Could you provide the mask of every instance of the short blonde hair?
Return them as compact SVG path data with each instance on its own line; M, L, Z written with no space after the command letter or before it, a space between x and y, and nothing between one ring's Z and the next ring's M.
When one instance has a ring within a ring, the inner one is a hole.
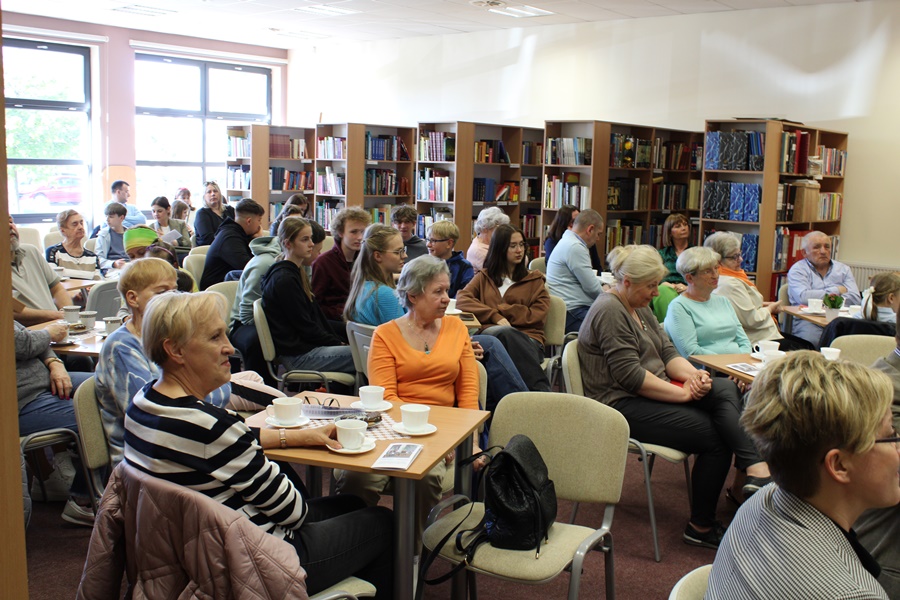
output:
M351 221L359 222L368 226L372 221L370 213L361 207L354 206L345 208L341 210L335 215L330 224L330 230L336 242L339 242L343 235L344 229L346 222Z
M855 453L864 453L873 447L879 425L891 405L893 394L892 382L885 374L850 361L828 361L819 353L811 351L795 351L767 365L755 379L741 423L753 440L761 456L768 464L774 480L782 487L800 497L809 497L819 489L819 464L830 449L843 449Z
M435 222L428 230L428 236L439 236L439 239L450 239L454 241L454 243L459 240L460 234L458 227L450 220L444 219Z
M607 263L616 280L621 283L626 276L634 283L641 284L657 279L661 280L668 272L657 250L649 245L616 246L607 256Z
M676 262L676 269L683 277L689 274L693 275L701 271L718 266L721 256L710 248L704 246L699 248L695 246L685 249L678 258Z
M140 292L157 283L167 278L177 279L177 271L170 263L162 258L142 258L126 264L121 273L116 287L124 300L128 291Z
M211 315L217 314L224 320L227 310L225 297L217 292L206 291L192 294L169 292L157 296L150 300L145 313L142 328L142 342L145 354L162 368L168 360L169 356L164 346L165 340L170 340L178 347L183 347L195 335L201 324L207 322Z

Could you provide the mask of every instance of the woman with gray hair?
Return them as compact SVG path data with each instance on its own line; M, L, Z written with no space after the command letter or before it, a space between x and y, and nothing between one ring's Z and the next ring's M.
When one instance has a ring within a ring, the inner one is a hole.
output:
M730 302L724 297L711 295L718 285L719 275L719 255L706 247L693 247L684 250L677 259L676 268L687 284L686 290L669 305L664 324L667 333L681 355L688 359L693 355L751 353L751 344L741 325Z
M719 283L713 294L729 299L747 337L753 345L761 341L778 341L780 349L786 351L805 349L813 349L812 345L800 338L782 333L778 328L774 317L780 312L781 306L780 302L767 302L742 268L742 257L738 238L730 232L716 232L705 239L704 246L719 254Z
M489 207L480 212L474 226L474 230L476 235L466 253L466 258L472 265L476 272L482 269L489 249L491 239L494 231L498 226L511 223L509 217L499 207Z

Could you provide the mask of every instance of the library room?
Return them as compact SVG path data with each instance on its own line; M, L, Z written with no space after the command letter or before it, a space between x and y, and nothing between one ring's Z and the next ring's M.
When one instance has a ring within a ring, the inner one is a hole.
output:
M780 395L765 386L778 374L831 397L883 394L900 376L896 315L900 301L899 203L890 182L893 135L900 131L900 3L895 0L246 0L71 3L64 0L2 0L6 207L10 228L12 296L0 299L13 312L14 338L0 345L3 390L17 386L18 415L3 407L0 501L7 540L0 548L5 598L122 597L121 582L155 599L196 589L209 597L400 598L465 598L477 588L488 598L611 596L626 598L792 597L776 587L815 561L823 580L868 597L900 598L899 533L898 396L879 404L877 424L849 414L834 453L881 458L882 484L816 462L822 502L796 491L776 465L774 434L750 421ZM491 501L491 493L518 434L526 434L556 489L547 539L510 550L485 531L468 558L441 540L470 509L449 503L434 525L425 519L440 498L473 499L472 530ZM783 542L762 496L815 515L807 533L788 542L824 550L742 558L740 547ZM629 402L668 410L730 402L729 423L704 407L690 427L670 436ZM275 509L246 490L262 485L297 503ZM417 404L429 405L435 433L413 427ZM411 457L398 470L378 469L395 457L398 439ZM460 364L439 346L460 329ZM812 409L784 415L807 425L820 418ZM535 281L540 289L525 302L511 297ZM222 322L221 343L201 334ZM833 515L861 508L847 524ZM378 320L361 323L366 302ZM464 459L492 446L491 457Z

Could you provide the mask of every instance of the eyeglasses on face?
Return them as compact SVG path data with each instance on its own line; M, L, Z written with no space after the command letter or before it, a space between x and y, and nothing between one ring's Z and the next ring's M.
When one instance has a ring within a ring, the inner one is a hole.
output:
M886 438L876 439L873 443L888 443L892 444L896 447L900 447L900 435L896 430L892 430L891 436Z
M426 240L428 244L434 244L439 243L451 241L450 240L449 238L439 239L429 238Z
M742 259L742 254L743 253L739 252L737 253L729 256L723 257L727 260L738 260Z
M719 270L717 266L712 268L702 270L694 273L695 276L708 276L706 277L712 276L718 274Z
M387 250L383 252L387 253L391 253L394 254L398 256L402 256L407 254L406 248L404 246L404 248L397 250Z

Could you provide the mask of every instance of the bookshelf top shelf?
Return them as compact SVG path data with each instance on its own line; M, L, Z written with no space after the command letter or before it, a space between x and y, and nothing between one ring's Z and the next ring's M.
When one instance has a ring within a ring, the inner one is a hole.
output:
M765 173L762 171L740 170L720 170L704 169L704 173L712 173L731 174L754 175L762 176Z

